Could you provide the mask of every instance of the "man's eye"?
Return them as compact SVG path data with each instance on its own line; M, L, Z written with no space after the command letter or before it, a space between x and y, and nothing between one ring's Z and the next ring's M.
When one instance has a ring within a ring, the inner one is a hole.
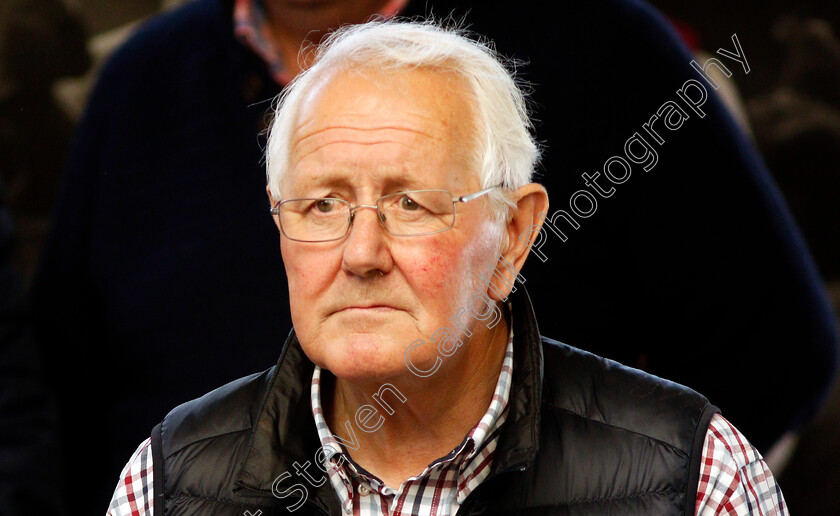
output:
M413 211L419 209L420 205L407 195L404 195L400 198L399 205L401 209L409 211Z
M325 213L329 212L333 210L336 204L336 202L332 200L328 199L318 199L315 204L316 209L320 212Z

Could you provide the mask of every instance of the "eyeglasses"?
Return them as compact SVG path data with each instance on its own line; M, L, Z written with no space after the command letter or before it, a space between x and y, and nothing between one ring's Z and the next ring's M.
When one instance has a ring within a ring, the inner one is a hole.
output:
M501 184L471 194L455 197L448 190L417 190L394 193L380 197L374 205L352 205L346 200L335 198L312 198L290 199L282 201L270 209L271 213L278 216L281 231L287 239L303 242L326 242L340 239L348 234L357 210L361 208L376 209L380 225L393 236L422 236L446 231L454 226L456 211L455 205L460 202L465 203L481 197L502 186Z

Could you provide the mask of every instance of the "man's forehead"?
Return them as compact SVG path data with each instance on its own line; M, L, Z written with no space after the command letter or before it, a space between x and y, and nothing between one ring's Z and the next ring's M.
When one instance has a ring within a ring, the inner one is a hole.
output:
M447 163L454 168L460 168L466 161L465 143L472 132L472 104L466 101L464 90L447 74L425 70L411 70L403 72L375 73L343 73L318 86L302 103L290 144L290 175L297 176L303 162L308 183L314 174L320 176L326 171L339 173L344 166L351 168L362 161L372 172L379 168L388 175L407 174L427 162ZM330 177L319 177L316 181L320 184L328 182ZM424 181L412 181L421 186ZM394 182L393 178L386 177L388 182ZM409 177L402 182L412 183Z
M302 140L332 127L361 130L374 130L384 127L426 132L432 137L443 137L431 132L462 122L471 123L472 114L464 81L448 73L422 68L391 71L368 69L346 71L328 75L317 83L302 100L297 116L293 136L294 141Z

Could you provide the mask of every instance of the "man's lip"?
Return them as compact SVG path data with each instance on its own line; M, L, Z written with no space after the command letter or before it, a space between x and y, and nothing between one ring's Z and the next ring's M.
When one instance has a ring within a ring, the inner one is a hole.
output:
M374 305L354 305L342 307L336 310L332 313L338 313L343 311L352 310L362 310L383 311L387 311L400 310L396 307L391 305L379 304Z

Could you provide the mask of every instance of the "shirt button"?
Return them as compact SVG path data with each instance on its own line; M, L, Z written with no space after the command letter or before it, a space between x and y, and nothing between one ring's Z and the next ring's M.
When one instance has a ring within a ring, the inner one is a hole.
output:
M358 489L358 491L361 496L365 496L369 494L371 492L370 491L369 487L365 484L359 484Z

